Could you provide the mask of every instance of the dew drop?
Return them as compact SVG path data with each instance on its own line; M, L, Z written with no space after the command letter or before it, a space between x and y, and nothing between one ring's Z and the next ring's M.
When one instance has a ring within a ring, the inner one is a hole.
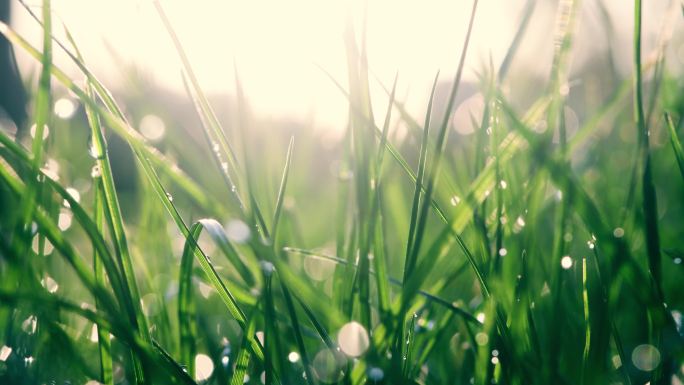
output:
M169 193L167 191L166 195L167 199L171 202L173 202L173 196Z
M505 180L501 180L499 184L500 188L504 190L507 189L507 185L508 186L506 181Z
M482 312L481 312L476 315L476 319L481 323L484 323L486 318L484 313Z
M49 135L49 131L50 133L49 127L46 125L43 126L42 139L45 140ZM30 130L30 134L32 138L35 138L37 131L37 125L35 124L31 126Z
M459 204L461 200L458 196L454 195L450 200L450 204L453 206L455 206Z
M293 351L288 354L288 361L292 363L295 363L299 361L300 360L300 356L298 352L294 351Z
M561 267L566 270L570 269L573 265L573 261L571 257L567 255L561 258Z
M159 117L155 115L150 114L143 117L140 122L140 131L143 136L147 139L151 141L158 141L163 138L166 128L164 121Z
M22 322L22 330L27 333L30 334L34 334L36 330L37 326L37 320L36 316L32 315L30 315L27 319Z
M66 211L61 211L58 217L58 226L60 230L65 231L71 227L72 221L72 214Z
M76 105L71 99L67 98L60 98L55 102L54 107L54 111L55 115L61 119L66 120L72 117L76 111Z
M0 349L0 361L4 362L5 361L6 361L9 356L12 352L12 348L8 346L4 345Z
M338 342L341 350L349 356L354 357L361 356L369 348L369 335L365 328L359 322L352 321L342 326L342 327L338 333Z
M614 229L613 233L614 237L618 238L622 238L624 235L624 229L620 227L618 227Z
M507 255L507 249L503 248L502 248L500 250L499 248L498 254L502 257Z
M91 342L96 343L99 341L98 327L97 324L94 323L92 326L90 334L89 339Z
M260 265L262 271L265 276L270 277L275 270L275 267L271 262L267 261L262 261L261 260Z
M91 172L91 177L95 179L96 178L100 178L102 175L100 166L97 164L96 164L92 167Z
M235 219L236 220L230 220L226 225L226 232L229 239L233 242L242 244L248 240L250 236L250 230L248 226L243 221Z
M66 191L70 196L76 203L80 203L80 195L79 191L72 187L68 187L67 186ZM70 203L65 199L62 204L66 207L70 207Z
M384 377L384 372L381 368L377 367L370 367L368 370L367 374L368 378L369 379L374 382L378 382L382 380Z
M208 379L212 375L214 368L214 364L211 358L204 354L197 354L195 357L195 366L196 370L195 379L198 381L204 381Z
M479 346L483 346L487 344L489 340L489 338L487 334L482 332L480 332L476 334L475 338L476 342Z
M41 285L50 293L54 293L58 290L59 286L57 282L52 278L48 276L47 277L41 280Z
M635 367L643 371L652 371L657 368L660 362L661 356L659 350L655 347L651 345L647 344L643 344L636 347L632 352L632 361Z

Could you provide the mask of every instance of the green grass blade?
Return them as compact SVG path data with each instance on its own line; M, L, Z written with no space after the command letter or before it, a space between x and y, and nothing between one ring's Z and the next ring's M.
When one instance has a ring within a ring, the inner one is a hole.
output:
M292 157L294 142L294 137L291 137L288 147L285 163L276 201L276 204L272 222L271 232L272 241L275 247L277 241L278 229L282 212L283 203L289 175L290 168L292 161Z
M665 113L665 119L668 130L670 135L670 139L675 157L683 180L684 180L684 150L682 150L682 146L680 141L677 135L676 129L672 117L669 113ZM680 122L681 125L681 119Z

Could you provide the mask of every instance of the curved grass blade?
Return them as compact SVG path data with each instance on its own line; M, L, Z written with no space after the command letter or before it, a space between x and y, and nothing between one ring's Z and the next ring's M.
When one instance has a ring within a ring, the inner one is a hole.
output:
M669 113L665 113L665 118L666 124L668 129L673 150L683 181L684 179L684 152L680 141L677 135L676 129L672 117ZM681 126L681 119L680 124Z
M286 158L278 194L271 228L271 236L273 244L275 245L277 241L278 229L280 221L285 193L287 185L290 168L292 160L292 155L294 143L294 136L291 138L288 146Z
M244 330L241 348L237 356L235 370L230 383L232 385L242 385L245 381L245 375L249 366L251 345L250 337L255 335L256 327L256 316L258 313L258 303L250 318L246 329Z

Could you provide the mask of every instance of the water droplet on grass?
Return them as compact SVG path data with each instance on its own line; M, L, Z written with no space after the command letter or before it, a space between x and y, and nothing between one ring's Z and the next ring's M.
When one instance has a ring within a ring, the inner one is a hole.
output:
M35 333L37 326L37 320L36 316L32 315L29 316L29 317L22 322L22 330L27 333L31 334Z
M326 348L324 348L316 354L312 363L314 375L323 383L337 383L344 375L343 370L347 363L347 361L341 353L332 351Z
M55 293L59 288L59 286L57 282L52 278L48 276L47 277L41 280L41 285L50 293Z
M214 364L211 358L204 354L197 354L195 357L195 366L196 370L195 379L198 381L204 381L211 377L214 369Z
M562 268L567 270L571 268L573 265L573 261L571 257L566 255L561 258L561 266Z
M455 206L459 204L461 200L458 196L454 195L450 200L450 204L453 206Z
M100 178L102 175L100 166L97 164L93 166L91 170L91 177L94 178Z
M47 125L43 125L42 138L44 140L49 136L49 132L50 132L49 128ZM36 124L35 124L31 126L30 130L30 134L32 138L35 138L36 134L38 129Z
M72 214L66 211L61 211L58 217L58 226L60 230L65 231L71 226L72 222Z
M167 191L166 195L167 199L171 202L173 202L173 196L169 193Z
M384 377L384 372L381 368L375 367L370 367L367 373L368 379L374 382L376 382L381 381Z
M294 351L293 351L288 354L288 361L292 363L295 363L299 361L300 360L300 356L298 352Z
M622 238L624 235L624 229L620 228L622 227L618 227L614 229L613 234L616 238Z
M483 346L487 344L489 340L489 338L487 334L482 332L480 332L476 334L475 338L476 342L479 346Z
M80 195L79 191L72 187L68 187L67 186L66 191L75 202L78 203L80 202ZM68 208L70 207L70 203L65 199L63 202L63 205Z
M250 236L250 230L248 226L243 221L235 219L236 220L230 220L226 225L226 232L229 239L233 242L241 244L247 242Z
M151 141L158 141L163 138L165 133L166 127L163 120L159 117L155 115L150 114L143 117L140 122L140 131L143 136L147 139Z
M365 328L359 322L352 321L342 326L342 327L338 333L338 342L341 350L349 356L354 357L361 356L369 348L369 335Z
M635 367L643 371L652 371L657 368L660 362L661 356L659 350L655 347L651 345L647 344L643 344L636 347L632 352L632 361Z
M76 105L71 99L65 98L60 98L55 102L54 107L54 112L57 117L64 120L68 119L72 117L76 111Z
M12 352L12 348L8 346L4 345L0 349L0 361L4 362L5 361L6 361L9 356Z

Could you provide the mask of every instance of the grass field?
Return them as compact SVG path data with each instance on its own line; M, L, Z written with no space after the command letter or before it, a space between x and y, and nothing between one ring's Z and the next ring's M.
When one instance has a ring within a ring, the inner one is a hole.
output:
M653 53L642 51L642 1L626 2L634 17L631 73L623 76L609 60L569 76L580 1L558 1L552 67L546 79L526 85L509 69L525 39L535 0L529 0L503 62L478 71L483 108L454 127L471 28L478 23L478 0L473 1L467 35L454 37L461 50L457 73L436 75L433 90L448 85L447 97L425 99L426 116L412 116L393 84L386 84L387 100L370 100L373 77L363 39L350 27L345 37L348 79L329 79L349 103L349 120L341 141L331 143L305 123L293 128L252 114L237 74L230 120L217 117L218 108L203 91L161 2L154 4L182 61L186 100L195 114L192 130L174 123L172 106L142 97L139 89L117 98L93 73L75 38L53 39L53 31L64 27L52 21L50 0L44 0L35 17L43 32L42 46L35 47L3 23L0 32L20 51L33 57L41 69L31 90L31 128L23 135L0 129L0 384L459 384L684 384L684 228L683 73L668 70L668 44L683 33L670 27L684 10L675 0ZM53 63L54 52L65 50L81 73L71 76ZM578 78L585 86L570 86Z

